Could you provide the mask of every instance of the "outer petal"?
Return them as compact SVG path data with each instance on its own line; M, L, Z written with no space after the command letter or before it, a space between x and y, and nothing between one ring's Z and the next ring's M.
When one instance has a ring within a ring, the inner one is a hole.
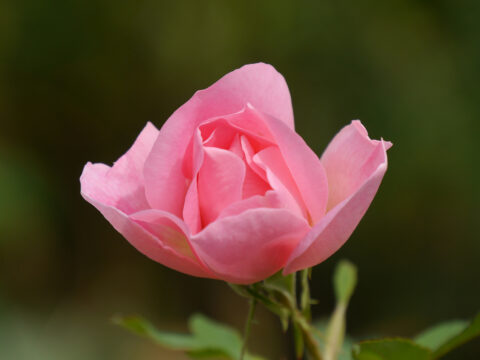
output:
M140 210L149 208L145 195L143 172L143 166L148 155L158 134L158 130L150 123L148 123L139 135L132 146L111 168L106 165L98 163L96 164L87 163L80 178L81 186L81 192L94 200L103 204L117 208L127 214Z
M350 125L346 126L336 135L327 148L322 156L321 161L325 168L327 173L329 189L327 210L332 208L350 195L365 182L372 173L379 165L372 157L380 143L380 141L370 139L366 130L359 120L354 120ZM387 150L393 145L389 142L384 142Z
M180 242L185 235L181 229L180 221L174 220L174 217L169 217L166 214L162 220L164 226L163 231L159 231L159 225L155 236L149 232L142 226L127 215L113 207L96 201L83 193L83 197L98 209L119 233L120 233L139 251L151 259L173 269L190 275L202 277L213 277L207 269L196 260L181 250L186 248ZM174 244L178 245L176 250L172 247ZM137 216L132 213L131 217Z
M191 243L197 254L203 261L219 278L229 282L245 284L253 283L264 279L272 275L283 267L291 252L308 231L309 227L305 220L296 216L284 209L273 209L260 208L245 211L239 215L218 219L200 232L192 237Z
M208 119L237 112L243 108L246 103L250 103L263 112L283 121L286 127L293 129L293 114L289 92L284 78L270 65L260 63L245 66L226 75L207 89L198 92L172 115L162 128L152 151L149 156L144 169L147 199L152 207L170 212L181 217L184 198L187 188L182 170L182 160L191 135L199 124Z
M350 236L370 205L378 189L387 168L387 160L386 149L392 145L387 142L370 140L364 131L358 127L359 123L354 123L341 131L332 141L322 158L322 162L325 161L329 181L340 181L330 184L334 198L338 203L332 202L333 207L320 222L316 224L305 238L299 244L290 257L284 270L284 274L286 274L315 265L325 260L340 248ZM358 182L345 180L344 177L350 177L360 179ZM351 161L355 154L362 154L362 157L357 157ZM361 136L363 140L355 137L352 133ZM334 188L340 185L340 189Z
M264 119L270 131L276 142L303 199L303 201L309 213L309 222L314 225L324 216L326 208L328 196L328 191L327 178L322 164L316 154L312 151L301 137L296 132L289 128L282 122L270 116L266 115Z
M199 259L191 246L189 237L190 237L188 229L183 221L170 214L159 210L151 209L139 212L131 215L130 218L140 225L157 238L161 240L163 245L172 249L182 257L187 257L194 265L200 265L203 273L201 276L214 277L214 276L204 264Z

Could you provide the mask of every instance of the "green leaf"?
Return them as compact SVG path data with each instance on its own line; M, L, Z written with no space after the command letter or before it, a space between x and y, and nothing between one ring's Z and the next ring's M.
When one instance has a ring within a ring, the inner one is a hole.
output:
M432 350L434 350L433 354L432 359L437 359L456 348L469 341L476 337L480 336L480 312L464 329L454 334L454 330L450 330L450 337L445 336L443 344L437 344L437 347ZM456 330L460 330L460 322L456 326ZM447 332L446 329L442 331Z
M354 346L353 354L354 360L430 360L432 352L428 349L420 345L419 345L408 339L398 338L394 338L392 339L385 339L361 342Z
M137 334L148 338L152 340L156 343L168 349L184 351L190 356L194 358L219 358L236 360L240 358L243 341L239 333L230 327L212 320L202 315L197 314L190 317L189 326L192 334L179 334L166 332L158 330L148 321L140 317L115 317L113 322ZM246 353L244 357L245 360L264 360L260 357Z
M455 337L465 330L469 324L469 321L457 320L444 323L440 324L428 329L420 334L413 339L418 344L428 348L435 351L441 347L445 343L449 340Z
M348 302L354 291L357 281L357 270L355 266L350 262L346 260L342 260L337 266L335 270L334 277L334 288L337 300L337 302Z
M147 320L141 317L135 316L122 317L117 316L112 319L114 323L138 335L149 338L159 345L172 350L179 350L188 351L202 348L201 343L196 339L190 335L184 334L179 334L159 331Z
M191 317L189 322L189 326L195 338L207 349L216 349L224 352L224 354L234 359L239 359L243 342L239 333L228 326L215 322L200 314L196 314Z

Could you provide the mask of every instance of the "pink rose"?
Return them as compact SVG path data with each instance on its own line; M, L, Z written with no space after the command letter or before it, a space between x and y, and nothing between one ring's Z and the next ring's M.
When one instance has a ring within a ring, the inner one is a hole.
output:
M392 144L381 140L371 140L360 121L354 121L335 136L320 159L295 131L291 100L286 81L272 66L260 63L245 66L226 75L207 89L199 91L170 117L159 131L149 122L129 150L112 167L102 164L87 163L80 178L82 196L100 211L105 217L131 244L148 257L166 266L191 275L225 280L233 283L248 284L262 280L281 270L286 274L318 264L338 250L350 236L371 203L387 168L387 150Z

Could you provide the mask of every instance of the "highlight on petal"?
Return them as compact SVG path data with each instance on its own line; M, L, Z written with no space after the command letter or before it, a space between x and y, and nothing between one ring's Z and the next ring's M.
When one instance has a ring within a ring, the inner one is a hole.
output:
M246 211L236 216L230 216L218 219L197 234L192 236L191 243L197 254L217 277L229 282L241 284L250 284L264 279L274 274L283 267L291 252L306 234L310 228L305 220L296 216L284 209L275 209L259 208Z
M144 167L146 194L149 203L152 207L170 212L178 216L182 215L183 201L187 188L182 170L182 159L190 140L190 136L201 123L209 119L238 112L244 108L248 102L263 112L283 121L286 127L293 129L293 113L289 91L284 78L270 65L259 63L244 66L226 75L207 89L199 91L186 103L173 113L162 128Z
M329 257L341 247L351 235L370 205L379 187L387 168L387 158L386 151L392 144L387 142L370 140L362 130L363 126L359 128L357 122L345 128L334 138L322 157L322 161L326 164L327 173L330 188L333 193L332 198L329 202L329 207L333 206L327 213L311 230L292 253L283 272L285 274L316 265ZM357 178L361 180L347 181L346 177ZM355 132L363 137L363 141L356 137ZM361 158L355 154L362 154ZM354 161L351 161L350 157L354 157ZM339 180L338 184L333 182Z
M81 193L103 204L117 208L126 214L149 208L148 202L146 201L145 194L143 172L143 166L148 155L158 135L158 131L153 124L148 123L139 135L131 148L110 167L104 164L98 163L95 164L87 163L84 168L80 178L81 186Z

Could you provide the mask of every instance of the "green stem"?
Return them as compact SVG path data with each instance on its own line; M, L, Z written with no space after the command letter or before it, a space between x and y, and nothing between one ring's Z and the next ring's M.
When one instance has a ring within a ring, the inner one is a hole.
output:
M247 342L250 334L251 326L253 319L256 307L257 300L253 298L251 298L249 302L249 311L247 317L244 330L243 343L240 356L240 360L243 360L246 350L247 346Z
M311 303L310 294L309 281L310 269L305 269L301 271L301 275L302 291L300 300L301 304L302 313L305 318L309 321L311 321Z
M296 279L297 275L295 272L292 277L292 284L290 290L290 297L291 301L288 299L284 299L287 306L290 309L292 317L294 342L296 358L301 359L303 358L304 350L305 345L303 337L303 332L301 328L297 322L294 318L294 314L297 310L297 283Z
M296 309L292 313L292 319L302 331L303 339L305 343L307 349L310 354L314 360L322 360L323 358L319 347L317 342L314 337L313 333L313 329L311 325L307 319Z
M313 329L310 323L311 319L305 315L305 310L310 310L310 294L308 284L309 276L308 269L302 271L301 275L302 287L301 309L297 309L296 294L296 281L294 276L293 285L291 290L294 303L287 301L286 300L283 305L288 306L294 326L294 336L297 329L301 332L294 337L297 357L301 358L299 349L305 346L313 359L316 360L322 360L323 358L318 344L313 335ZM305 288L307 292L305 295Z

